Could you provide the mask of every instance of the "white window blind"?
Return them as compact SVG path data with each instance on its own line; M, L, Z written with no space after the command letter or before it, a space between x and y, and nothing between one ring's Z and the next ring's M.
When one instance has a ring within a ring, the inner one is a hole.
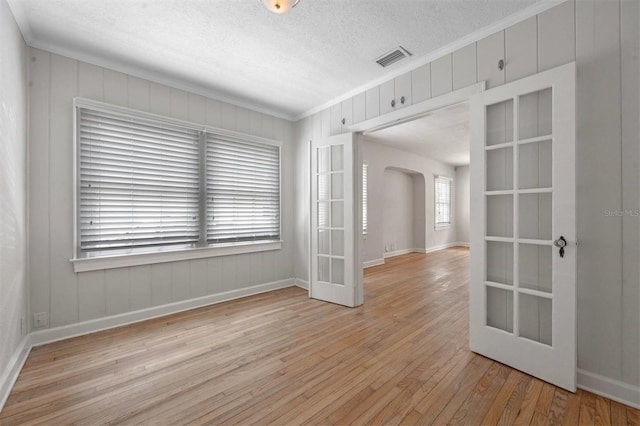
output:
M212 243L271 240L280 239L280 150L278 146L232 140L210 133L207 136L207 157L206 161L207 191L207 242Z
M362 230L363 234L367 234L368 230L368 169L368 165L363 163L362 168Z
M280 240L280 148L277 142L217 129L210 129L189 123L85 100L76 100L76 177L77 187L76 200L77 258L134 253L212 246L217 243Z
M435 176L435 225L443 225L451 223L451 180L445 177Z
M79 252L84 253L94 251L195 243L199 240L198 216L199 194L199 172L198 131L158 121L130 117L108 112L78 108L78 141L79 189L78 212Z

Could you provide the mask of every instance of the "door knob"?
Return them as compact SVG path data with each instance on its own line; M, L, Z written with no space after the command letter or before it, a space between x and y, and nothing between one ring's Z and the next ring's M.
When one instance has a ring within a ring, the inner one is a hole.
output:
M559 238L554 241L554 245L559 248L559 254L562 259L564 256L564 248L567 244L567 242L563 236L559 236L561 237Z

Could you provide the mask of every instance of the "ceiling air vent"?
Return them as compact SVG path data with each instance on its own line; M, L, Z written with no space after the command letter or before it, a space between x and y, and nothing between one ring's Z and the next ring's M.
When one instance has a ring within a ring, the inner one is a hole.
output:
M401 46L397 46L399 47L385 54L376 60L376 63L383 67L386 67L390 65L407 57L411 56L411 53L405 49Z

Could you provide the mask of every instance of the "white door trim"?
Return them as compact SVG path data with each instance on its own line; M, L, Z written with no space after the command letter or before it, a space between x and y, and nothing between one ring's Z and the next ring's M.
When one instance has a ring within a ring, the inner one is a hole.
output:
M355 287L356 305L363 304L364 293L363 284L363 273L364 267L360 250L362 242L361 234L362 224L362 177L360 172L362 135L374 131L417 119L428 114L433 111L469 101L472 96L485 91L487 82L483 81L472 85L392 112L384 115L349 126L348 130L355 133L355 154L356 164L354 164L354 187L356 203L355 210L357 219L354 245L356 250L356 265L360 265L356 273ZM311 260L312 255L311 238L309 238L309 282L311 282ZM313 168L310 150L309 161L310 172ZM310 198L309 208L312 212L312 202ZM310 231L312 226L310 221Z
M482 82L418 103L414 104L374 118L354 124L348 127L349 132L360 132L364 134L406 122L414 120L431 112L432 111L468 101L472 96L485 90L486 82Z

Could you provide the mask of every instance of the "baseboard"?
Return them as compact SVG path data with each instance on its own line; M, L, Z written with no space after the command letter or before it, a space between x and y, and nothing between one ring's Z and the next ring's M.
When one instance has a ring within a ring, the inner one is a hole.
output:
M468 247L470 245L467 243L454 242L428 248L414 248L397 250L385 253L384 254L383 259L377 259L367 262L363 264L364 268L377 265L384 263L384 259L402 255L412 253L418 253L425 254L449 248L459 246L464 246Z
M11 357L8 364L0 377L0 412L2 411L10 393L29 354L32 347L31 342L30 335L25 335Z
M294 285L300 288L307 290L309 289L309 285L308 281L307 281L297 278L296 277Z
M59 327L38 331L31 333L31 343L34 347L53 342L83 335L121 326L198 308L258 294L279 289L295 286L295 280L291 278L283 280L225 292L168 304L116 315Z
M378 258L380 259L376 259L369 261L363 262L363 268L367 268L375 266L382 265L385 263L384 258Z
M116 327L147 320L180 312L292 286L308 289L308 282L292 278L202 297L94 320L51 329L33 332L24 337L14 352L5 370L0 377L0 410L1 412L32 347ZM600 395L629 406L640 409L640 386L635 386L580 369L577 371L578 388ZM452 243L444 247L428 249L428 253L460 244ZM365 262L365 266L374 262L384 262L383 258Z
M635 386L580 369L577 370L577 380L579 388L630 406L640 410L640 386Z
M434 247L427 249L417 248L401 250L386 253L383 258L375 259L368 261L363 262L363 267L364 269L384 264L385 263L384 259L387 258L409 253L420 253L424 254L452 247L460 246L463 247L469 247L469 243L463 242L456 242Z
M410 249L404 249L396 250L384 253L383 258L387 258L394 257L410 253L417 252L415 251L420 249L408 248Z
M430 247L431 248L424 249L420 252L423 253L431 253L437 251L443 250L448 248L462 246L467 246L468 248L468 243L453 242L451 243L447 243L442 245Z

